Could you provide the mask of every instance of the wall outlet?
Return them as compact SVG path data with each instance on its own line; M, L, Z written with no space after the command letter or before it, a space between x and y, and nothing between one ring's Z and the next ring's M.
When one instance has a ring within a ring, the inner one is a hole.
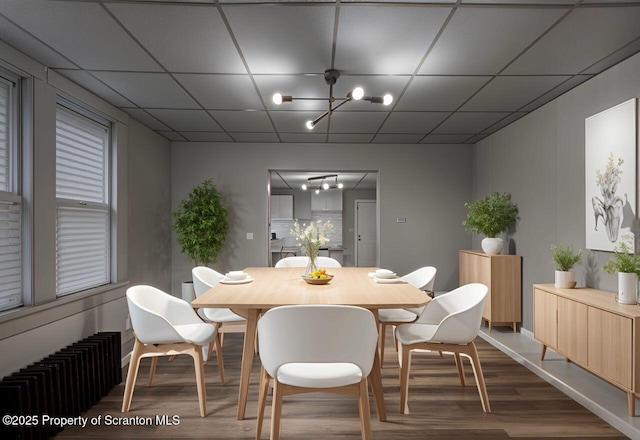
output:
M399 223L406 223L407 220L406 217L397 217L396 222Z
M253 240L253 233L251 232L247 232L246 235L246 239L249 240Z

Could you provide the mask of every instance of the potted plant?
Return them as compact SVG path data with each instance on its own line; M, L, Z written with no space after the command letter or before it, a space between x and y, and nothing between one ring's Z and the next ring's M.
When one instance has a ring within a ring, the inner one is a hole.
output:
M482 240L482 248L485 253L492 254L497 254L501 253L504 241L500 238L496 238L496 235L514 227L518 219L518 206L512 202L510 194L504 193L492 192L484 198L473 202L468 202L464 204L469 209L466 220L461 223L467 231L476 232L485 235L485 239Z
M617 272L618 274L618 293L616 299L619 303L626 304L637 304L638 282L640 275L640 255L636 254L632 249L632 240L630 235L625 235L614 248L613 257L603 265L603 269L608 273L612 275Z
M207 265L215 262L224 245L229 228L227 209L222 203L220 194L210 178L192 189L187 198L181 201L177 211L173 212L174 222L173 227L177 234L177 239L183 253L196 265ZM183 287L183 298L189 301L194 298L192 282L184 282Z
M553 254L553 261L556 267L555 274L555 288L572 288L576 286L575 276L575 272L571 271L574 265L581 261L581 250L575 251L571 245L565 246L562 244L557 245L552 245L551 247Z

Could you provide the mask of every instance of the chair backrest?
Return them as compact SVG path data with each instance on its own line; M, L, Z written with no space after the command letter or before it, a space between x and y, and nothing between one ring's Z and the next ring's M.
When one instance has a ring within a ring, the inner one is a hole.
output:
M360 307L339 305L293 305L273 308L265 313L258 322L258 342L260 349L260 356L263 366L271 376L275 377L280 366L290 362L309 363L352 363L360 368L364 377L368 376L372 366L377 340L377 326L372 313Z
M197 266L192 269L192 277L194 285L195 296L198 297L214 286L218 284L225 276L211 268L204 266Z
M146 285L139 285L127 288L126 296L133 330L140 341L146 344L152 344L182 342L185 341L172 326L176 325L184 325L202 323L192 307L185 301L168 294L154 287Z
M286 257L281 259L276 262L275 266L276 268L289 267L306 267L308 263L309 259L307 256L293 256L291 257Z
M426 266L415 270L405 275L401 278L408 283L421 290L425 290L430 292L434 292L433 291L437 269L431 266Z
M445 294L438 296L428 303L422 315L417 319L416 324L425 323L434 324L433 319L440 318L438 326L431 340L439 342L459 344L466 344L474 339L477 335L480 327L484 305L488 291L488 287L479 283L472 283L457 288Z
M335 259L330 257L318 256L317 258L318 266L321 268L329 268L342 267L341 263Z

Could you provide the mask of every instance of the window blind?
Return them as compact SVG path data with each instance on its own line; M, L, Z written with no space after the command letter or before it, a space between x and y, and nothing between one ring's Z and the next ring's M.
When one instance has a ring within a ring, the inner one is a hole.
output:
M57 207L56 230L56 289L59 296L110 283L110 219L108 165L109 128L101 123L79 114L58 104L56 122L56 187Z
M0 85L0 191L10 191L10 148L11 126L10 116L11 106L10 100L11 94L10 85L1 80Z

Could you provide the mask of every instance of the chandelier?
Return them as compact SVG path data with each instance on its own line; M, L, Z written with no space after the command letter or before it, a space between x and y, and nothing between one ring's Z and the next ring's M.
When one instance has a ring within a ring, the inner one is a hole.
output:
M390 105L393 101L392 95L387 94L382 97L365 96L363 88L358 86L348 93L345 98L335 98L333 95L333 87L340 75L339 71L335 69L329 69L324 72L324 77L326 82L329 86L329 100L328 98L329 109L315 119L306 122L306 127L311 130L324 118L329 115L333 114L333 112L346 103L353 100L361 100L368 101L374 104L382 104L386 106ZM287 102L292 102L294 99L299 100L316 100L319 98L294 98L291 96L285 96L279 93L273 95L273 102L277 105ZM336 105L333 105L338 101L340 102Z
M320 190L339 189L343 189L343 184L338 182L338 174L333 174L331 175L327 175L309 178L307 179L307 183L301 186L302 190L314 190L316 194L320 194Z

